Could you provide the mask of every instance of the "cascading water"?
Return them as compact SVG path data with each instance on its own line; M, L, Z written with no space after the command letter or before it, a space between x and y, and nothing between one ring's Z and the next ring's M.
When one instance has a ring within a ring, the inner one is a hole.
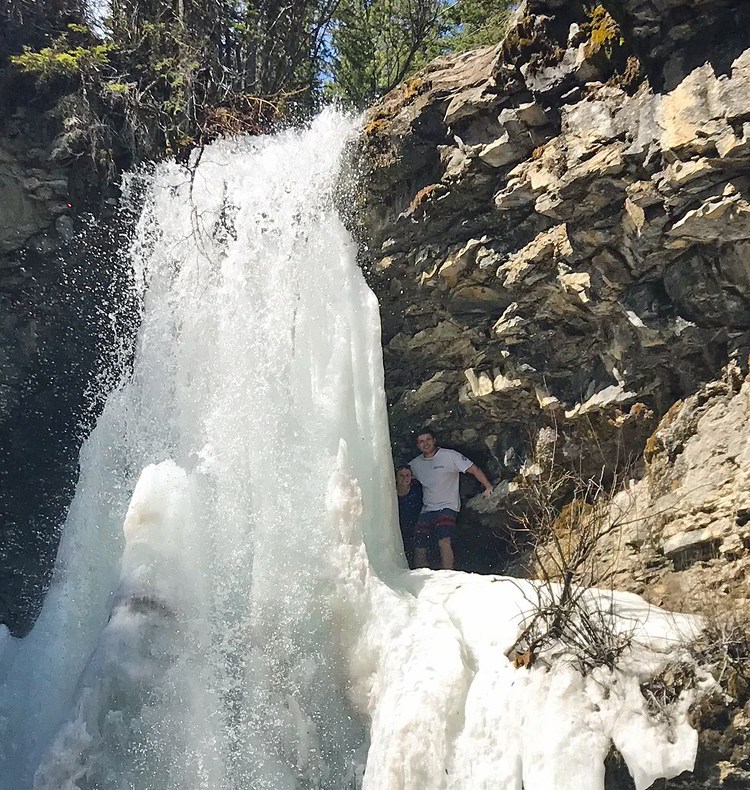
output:
M599 790L603 785L603 760L613 740L632 768L638 787L693 766L696 733L685 722L686 699L668 725L649 718L637 685L685 622L648 607L632 595L615 596L608 604L650 647L646 669L633 658L627 670L583 678L569 667L518 673L504 657L533 598L530 583L459 574L405 571L397 525L383 383L377 303L356 266L353 246L334 209L332 195L351 122L327 111L306 131L209 146L186 167L168 163L156 169L131 255L144 293L142 321L132 375L114 392L82 452L80 481L62 539L55 576L42 615L28 638L0 641L0 774L6 790L283 790L294 788L420 790L501 788L512 790Z

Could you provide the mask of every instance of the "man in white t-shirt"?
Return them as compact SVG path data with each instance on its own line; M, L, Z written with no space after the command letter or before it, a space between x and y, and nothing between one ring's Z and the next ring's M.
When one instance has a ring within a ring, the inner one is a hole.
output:
M454 569L454 557L451 543L456 523L457 514L460 509L459 484L459 473L470 473L484 486L483 496L488 497L492 494L492 486L482 471L471 461L459 452L438 447L433 433L427 429L418 433L416 442L421 454L408 463L413 474L423 487L423 508L416 525L415 548L415 567L425 567L427 562L427 547L437 539L443 569Z

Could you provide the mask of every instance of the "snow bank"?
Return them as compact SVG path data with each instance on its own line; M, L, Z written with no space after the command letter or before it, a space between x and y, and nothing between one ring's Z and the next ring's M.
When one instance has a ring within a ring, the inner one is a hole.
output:
M356 481L347 476L346 447L341 445L338 468L330 481L328 503L345 541L338 555L342 602L349 603L347 639L354 639L351 664L355 699L371 718L371 741L363 790L413 790L417 788L468 790L603 790L604 762L612 744L622 753L639 790L644 790L660 777L670 778L694 767L698 737L686 718L691 696L685 693L662 717L651 715L639 685L683 653L682 645L698 631L691 617L662 611L632 594L591 590L590 602L612 612L615 626L632 635L633 645L614 672L601 667L584 678L563 653L530 669L515 669L505 654L513 645L537 598L533 581L452 572L420 570L392 576L385 585L368 567L364 548L351 524L359 512ZM357 635L351 622L362 623Z

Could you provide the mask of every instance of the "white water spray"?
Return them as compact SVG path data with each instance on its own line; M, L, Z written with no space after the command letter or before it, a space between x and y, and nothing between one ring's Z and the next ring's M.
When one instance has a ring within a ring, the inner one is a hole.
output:
M187 168L172 164L158 167L132 252L144 301L134 372L113 395L82 453L80 481L63 536L53 585L39 621L27 639L0 644L0 757L7 790L284 790L291 789L456 790L601 790L604 758L612 739L631 765L639 787L692 766L696 739L682 712L668 728L650 720L637 687L640 669L584 680L570 669L517 673L504 656L532 597L527 584L458 573L404 572L396 516L383 384L377 303L355 264L354 248L333 207L332 194L350 123L328 112L304 132L212 145ZM614 607L648 639L651 651L667 645L682 624L630 596L618 596Z

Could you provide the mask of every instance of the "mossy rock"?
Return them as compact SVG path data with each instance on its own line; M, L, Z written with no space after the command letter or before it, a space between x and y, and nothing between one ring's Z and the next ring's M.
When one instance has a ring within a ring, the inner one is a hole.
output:
M591 20L588 25L590 54L594 54L604 49L610 57L615 47L624 44L619 25L604 7L600 4L595 7L591 13Z
M373 137L384 133L390 123L390 119L384 112L376 112L370 120L363 126L363 131L366 136Z
M602 73L610 75L607 83L632 93L646 76L640 61L627 46L623 31L616 19L601 3L585 9L586 20L581 26L582 32L586 35L585 54L587 59L593 62Z
M528 63L531 69L557 64L563 57L564 51L556 40L549 36L544 26L538 26L538 18L532 16L522 18L507 34L502 44L501 54L504 61L509 64L517 66L524 62Z

